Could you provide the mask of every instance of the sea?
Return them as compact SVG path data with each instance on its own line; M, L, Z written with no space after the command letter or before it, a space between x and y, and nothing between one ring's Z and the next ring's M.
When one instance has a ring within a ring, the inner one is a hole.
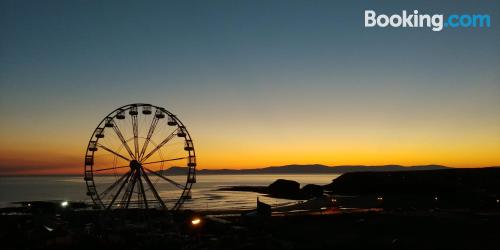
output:
M246 174L244 175L197 175L197 182L193 186L191 190L192 198L184 203L183 208L197 210L243 210L255 208L257 197L262 201L274 206L278 206L292 204L299 201L292 200L272 198L265 195L253 192L225 191L220 191L220 187L235 186L266 186L278 179L284 179L297 181L303 186L309 184L313 184L324 185L329 183L340 175L334 174L281 174L277 175L269 174L262 175L256 174ZM12 206L15 202L32 201L83 201L91 203L91 201L86 194L87 190L83 177L79 176L13 176L11 177L0 177L0 207ZM159 191L168 193L165 194L161 193L162 197L170 192L168 189ZM179 176L171 179L183 178ZM180 179L175 181L183 181Z

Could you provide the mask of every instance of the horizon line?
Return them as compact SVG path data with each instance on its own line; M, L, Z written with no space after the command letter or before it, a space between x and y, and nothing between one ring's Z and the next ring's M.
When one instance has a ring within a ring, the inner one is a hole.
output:
M321 166L330 168L341 167L373 167L396 166L406 168L419 167L432 166L436 166L453 169L466 169L489 168L496 168L500 167L499 165L494 165L471 167L457 167L438 164L433 164L411 165L390 164L376 165L336 165L314 164L287 164L285 165L279 165L262 167L250 168L210 168L196 169L197 171L208 170L214 171L227 170L239 171L254 170L259 170L269 168L277 167L298 166L302 167L311 166ZM31 173L21 174L4 174L0 173L0 177L17 177L28 176L32 177L53 176L79 176L84 173L37 173L29 174ZM172 166L170 167L163 170L165 170L176 167L179 168L184 168L181 166Z

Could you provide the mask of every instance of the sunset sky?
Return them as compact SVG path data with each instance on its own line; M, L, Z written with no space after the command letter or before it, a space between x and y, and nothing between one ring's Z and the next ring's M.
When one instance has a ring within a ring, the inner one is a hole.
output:
M93 130L102 118L117 107L130 103L143 102L164 107L176 114L185 123L193 138L198 159L198 168L249 168L288 164L365 165L399 164L404 165L439 164L456 167L479 167L500 165L500 22L500 5L493 1L481 1L402 4L398 1L381 3L369 1L339 3L332 1L160 1L146 5L140 1L0 1L0 174L43 174L82 173L86 146ZM373 9L381 13L400 13L402 9L433 13L489 13L492 17L492 27L488 29L448 29L434 33L430 29L364 28L364 9Z

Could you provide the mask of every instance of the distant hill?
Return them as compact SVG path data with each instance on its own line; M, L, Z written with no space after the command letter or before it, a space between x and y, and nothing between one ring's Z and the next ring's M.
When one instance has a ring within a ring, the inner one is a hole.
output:
M397 165L368 166L362 165L330 166L315 164L311 165L296 165L274 166L262 168L250 169L205 169L197 170L196 173L201 175L206 174L262 174L319 174L323 173L334 174L339 174L353 172L373 172L396 171L425 170L429 170L448 169L449 167L438 165L405 166ZM185 175L187 170L185 167L171 167L171 168L161 171L162 174L169 175Z

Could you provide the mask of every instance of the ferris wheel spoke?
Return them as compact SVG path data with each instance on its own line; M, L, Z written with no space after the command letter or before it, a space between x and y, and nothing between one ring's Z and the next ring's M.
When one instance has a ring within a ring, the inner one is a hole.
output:
M142 147L141 151L139 155L139 159L143 156L146 150L152 136L153 135L156 128L157 124L159 120L160 119L156 116L154 116L154 117L149 128L147 136Z
M174 158L163 160L150 162L142 163L141 165L151 164L165 162L171 161L175 161L184 159L188 159L188 157L180 157L178 158Z
M131 161L130 159L122 155L117 152L116 152L101 144L97 144L98 147L100 147L109 152L127 161Z
M113 125L114 123L113 129L118 137L122 144L125 148L129 154L131 158L134 158L135 160L135 157L128 144L123 136L123 135L120 130L118 126L114 120L113 121Z
M165 204L158 193L155 187L149 178L147 174L143 171L142 170L143 176L146 182L150 187L151 190L153 194L160 204L162 208L166 208L166 206Z
M145 161L155 153L162 147L171 140L175 136L178 129L176 129L160 143L151 151L144 157L140 160L142 161Z
M129 171L125 181L124 181L115 195L114 195L112 200L108 206L107 209L110 209L121 192L121 191L125 185L129 180L132 174L132 171Z
M92 171L97 172L109 170L124 168L129 167L131 166L126 165L128 166L122 166L107 168L95 170Z
M129 171L123 175L116 181L102 192L100 195L102 198L105 195L114 188L130 174L130 171Z
M135 159L138 159L139 154L138 137L138 126L137 115L132 115L132 122L133 130L134 142L134 146L135 152L134 150Z
M144 168L146 171L161 178L162 179L170 183L176 187L180 189L184 189L185 187L185 186L178 183L158 173L147 168Z

